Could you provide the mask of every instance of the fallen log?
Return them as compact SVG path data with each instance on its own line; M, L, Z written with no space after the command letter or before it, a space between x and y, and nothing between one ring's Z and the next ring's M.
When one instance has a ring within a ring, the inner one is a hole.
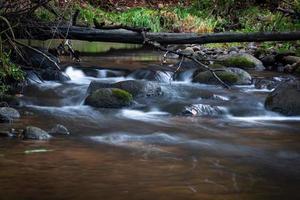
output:
M230 32L220 33L198 34L194 33L152 33L148 32L146 33L148 40L155 41L161 44L203 44L212 43L247 42L279 41L291 41L300 40L300 31L296 31L292 32L266 32L244 33L234 33ZM31 39L44 40L56 38L57 39L71 39L89 41L114 42L125 43L131 43L140 44L144 43L144 37L140 33L133 31L121 29L104 30L86 27L70 26L72 27L64 26L58 27L29 27ZM16 32L16 38L23 39L29 39L24 33L18 34Z

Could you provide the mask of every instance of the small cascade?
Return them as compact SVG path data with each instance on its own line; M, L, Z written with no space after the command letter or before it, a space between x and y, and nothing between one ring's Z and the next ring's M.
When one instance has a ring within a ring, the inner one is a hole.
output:
M81 79L86 77L84 73L80 70L74 68L70 66L71 67L67 67L65 71L65 72L71 79L72 80L76 80Z
M185 107L183 113L184 115L201 116L217 116L224 115L226 112L226 108L219 106L213 106L205 104L193 104L195 105L187 106Z

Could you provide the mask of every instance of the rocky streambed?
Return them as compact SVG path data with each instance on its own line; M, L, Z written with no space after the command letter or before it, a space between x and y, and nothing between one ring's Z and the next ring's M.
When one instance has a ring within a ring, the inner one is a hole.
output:
M28 86L24 88L23 96L18 99L17 111L6 105L0 109L1 121L1 132L0 145L0 195L10 199L70 199L100 199L245 199L298 199L298 195L300 171L298 167L300 163L299 130L299 84L296 76L274 72L260 71L266 68L263 62L252 55L241 52L237 48L235 53L226 52L219 61L210 63L212 68L219 69L218 74L223 81L230 85L231 89L225 89L207 72L198 68L188 61L183 61L178 69L179 62L173 66L153 66L158 60L150 61L151 67L139 61L131 61L132 65L142 66L134 69L104 68L89 68L76 65L66 65L62 76L67 77L62 83L56 75L54 80L43 81L34 73L28 73ZM187 48L185 53L196 53L202 56L201 49L196 50Z

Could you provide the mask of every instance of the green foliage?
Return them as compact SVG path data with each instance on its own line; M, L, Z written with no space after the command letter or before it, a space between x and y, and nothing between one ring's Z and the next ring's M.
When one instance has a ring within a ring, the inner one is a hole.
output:
M285 31L290 30L290 31L299 29L300 27L300 23L294 23L291 18L285 17L284 17L282 13L269 11L269 10L258 7L251 7L247 9L240 12L239 16L239 20L243 27L242 32L268 31Z
M49 11L42 8L38 8L35 12L36 17L42 21L49 22L49 21L53 21L55 18L55 16L50 12Z
M24 79L24 74L22 70L17 66L10 61L10 54L2 51L0 53L0 93L1 95L9 91L10 87L10 83L11 84L23 81Z

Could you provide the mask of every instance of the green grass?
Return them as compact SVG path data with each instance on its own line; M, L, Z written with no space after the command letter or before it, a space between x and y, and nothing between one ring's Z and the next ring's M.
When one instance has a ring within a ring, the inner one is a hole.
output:
M137 7L122 11L117 11L109 12L89 5L82 7L76 4L72 5L69 10L64 11L66 19L69 19L75 9L79 9L80 13L78 22L94 26L93 21L94 17L98 22L107 24L105 25L120 24L136 27L143 27L150 28L152 32L194 32L199 34L215 32L215 30L222 31L247 32L274 31L289 31L300 30L300 20L296 21L289 17L283 16L281 12L272 12L264 7L253 6L250 0L243 1L235 0L215 0L216 5L210 0L194 0L194 4L186 7L164 7L161 9L157 9L142 7ZM298 51L294 47L294 43L286 42L280 46L276 43L263 43L261 47L267 49L276 46L277 49ZM207 46L212 48L217 47L246 46L248 43L228 43L226 44L208 44ZM37 16L45 21L49 20L53 20L53 15L46 11L37 10ZM236 16L240 24L240 29L229 30L225 27L236 22L232 22L232 16ZM300 9L300 3L296 0L292 0L295 9Z
M213 14L209 6L198 6L195 3L194 6L186 7L167 7L160 10L149 8L132 8L122 12L109 12L90 6L83 8L79 7L81 15L80 16L81 20L93 26L93 19L96 18L99 22L122 24L137 27L145 27L149 28L154 32L168 31L169 32L177 31L184 32L194 32L198 33L213 32L215 28L221 28L225 25L231 22L230 16ZM245 32L270 31L277 31L300 30L300 22L294 22L291 18L284 16L279 12L270 12L269 10L259 7L252 6L242 10L236 10L235 12L239 19L242 28L234 31Z

